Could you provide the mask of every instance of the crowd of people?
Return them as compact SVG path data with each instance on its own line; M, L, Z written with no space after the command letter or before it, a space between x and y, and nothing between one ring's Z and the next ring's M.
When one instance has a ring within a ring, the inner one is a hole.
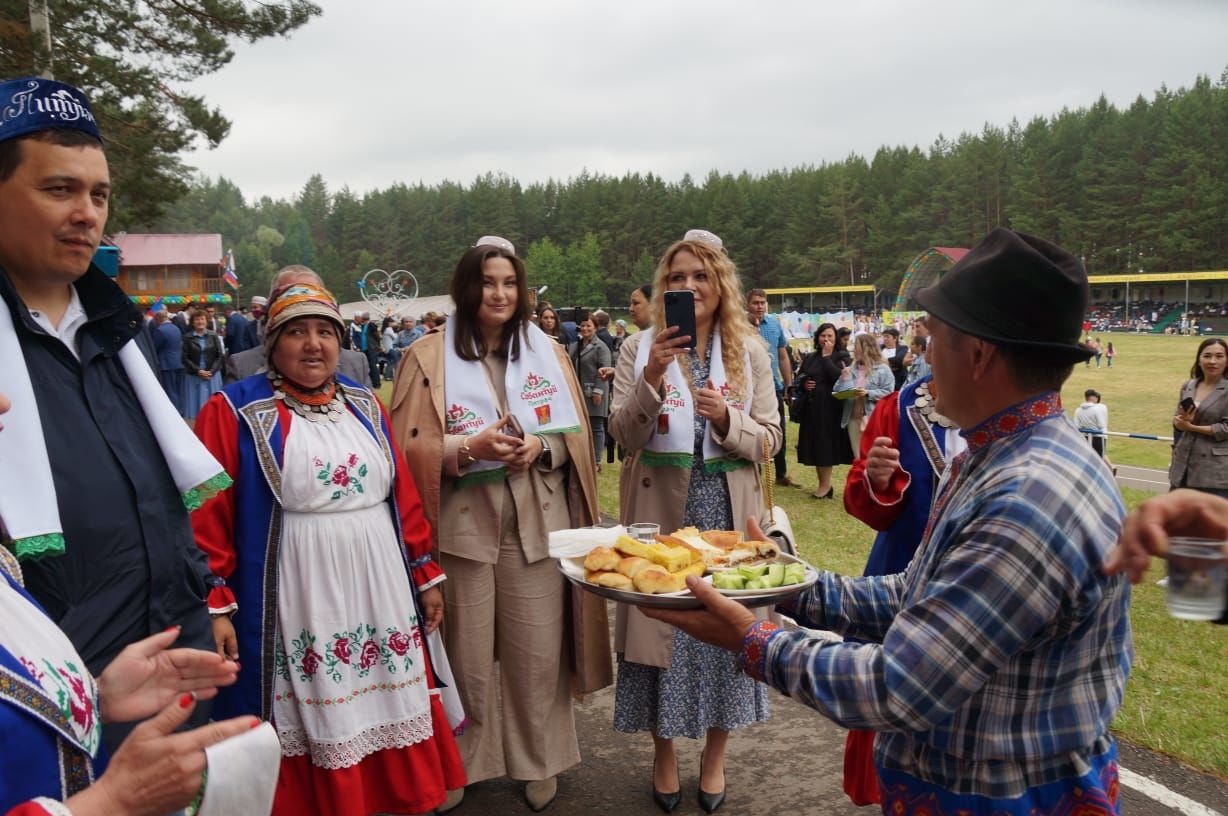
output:
M466 785L504 776L518 781L533 812L551 806L561 773L581 762L574 696L615 685L613 728L652 739L652 800L667 813L682 802L677 738L703 740L696 801L709 814L726 804L725 756L731 732L768 719L770 686L850 729L844 782L851 798L893 813L1118 813L1116 747L1108 728L1123 696L1132 654L1129 584L1170 533L1196 527L1228 532L1228 487L1205 448L1228 438L1228 345L1204 341L1179 403L1172 480L1178 490L1128 520L1108 465L1063 414L1058 393L1074 365L1095 356L1080 340L1089 284L1079 260L1045 239L996 228L919 299L928 315L909 326L817 328L812 352L796 363L772 325L762 290L744 293L734 260L715 233L693 229L662 251L654 280L628 294L636 332L624 335L597 312L565 321L547 304L533 310L523 262L510 240L486 235L461 252L450 282L454 313L427 326L343 320L336 300L310 268L291 265L276 275L249 349L226 351L205 313L179 351L196 411L189 431L138 309L90 260L106 223L111 181L94 118L60 119L65 99L89 114L79 90L44 79L0 83L0 95L44 100L0 121L0 460L0 516L6 547L0 547L0 738L9 749L0 776L0 808L10 816L170 814L210 794L204 749L267 720L282 745L274 814L442 813L462 805ZM763 539L769 463L786 443L785 406L798 425L798 461L819 471L819 498L833 498L832 467L852 463L843 506L879 532L862 578L820 571L818 583L777 608L807 628L781 629L772 610L748 610L692 576L687 586L706 608L685 613L618 604L612 646L606 601L566 582L549 553L548 534L598 523L597 473L607 436L619 452L619 521L739 531ZM694 337L665 321L665 292L686 290L694 300ZM1044 302L1018 304L1010 293L1025 281ZM386 410L373 389L391 373L393 392Z

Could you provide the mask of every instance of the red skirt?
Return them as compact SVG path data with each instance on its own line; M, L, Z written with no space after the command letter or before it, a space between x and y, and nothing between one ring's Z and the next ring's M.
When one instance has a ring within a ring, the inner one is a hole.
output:
M403 748L382 750L366 757L356 765L344 769L328 770L314 766L307 755L282 758L272 814L278 816L367 816L374 813L415 814L428 813L444 802L447 790L463 788L466 783L465 771L439 696L431 694L431 707L435 737Z
M853 804L860 806L882 803L873 753L875 731L850 730L847 736L844 760L843 789Z

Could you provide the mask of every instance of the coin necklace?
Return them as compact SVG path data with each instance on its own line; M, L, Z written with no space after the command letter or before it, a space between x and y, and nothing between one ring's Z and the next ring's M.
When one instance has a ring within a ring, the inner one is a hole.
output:
M916 389L917 396L914 405L921 413L927 421L946 429L957 427L950 419L937 412L934 407L934 399L929 390L929 383L925 382Z
M274 390L274 397L283 401L288 408L298 415L314 422L337 422L341 420L345 409L341 391L334 377L317 389L303 389L285 378L271 367L268 373Z

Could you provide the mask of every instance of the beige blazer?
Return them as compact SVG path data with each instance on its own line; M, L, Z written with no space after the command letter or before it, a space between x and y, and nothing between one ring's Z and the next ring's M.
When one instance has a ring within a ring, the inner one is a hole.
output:
M1187 487L1202 488L1228 489L1228 379L1223 379L1210 393L1196 409L1193 424L1212 426L1213 436L1196 433L1184 433L1174 446L1169 472L1170 485L1174 488L1180 486L1184 475ZM1183 385L1178 401L1194 397L1197 381L1190 379Z
M427 333L405 351L397 371L390 408L392 430L404 454L422 500L424 512L436 536L435 547L439 549L438 533L441 498L441 484L445 469L454 472L458 438L445 435L444 392L444 332ZM571 586L570 629L573 663L573 682L577 692L593 691L612 683L606 604L601 598ZM592 439L586 412L580 410L581 430L563 435L568 462L561 479L571 527L595 525L599 517ZM491 546L497 551L499 541L498 519L492 519L488 537L476 536L467 543L450 542L447 548L451 554L489 561L483 554ZM521 513L522 538L533 539L532 547L544 546L548 533L541 514ZM584 404L573 368L563 348L551 342L576 406Z
M614 380L613 407L608 421L610 433L630 454L620 473L620 519L621 523L650 522L659 524L664 533L681 527L689 485L690 470L674 467L646 467L640 461L642 451L654 431L663 396L633 373L638 345L645 333L629 336L621 348ZM749 411L731 411L728 434L715 437L723 449L751 463L764 462L764 439L773 455L783 442L770 358L761 342L747 342L754 391ZM629 661L668 668L672 651L672 627L649 619L636 609L618 604L615 647ZM759 467L744 467L726 473L733 519L738 529L744 529L747 517L765 518L766 508Z

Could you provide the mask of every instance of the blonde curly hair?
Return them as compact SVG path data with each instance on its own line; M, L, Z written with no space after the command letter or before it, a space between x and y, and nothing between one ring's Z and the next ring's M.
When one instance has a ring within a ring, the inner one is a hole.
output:
M748 393L746 387L750 373L746 369L746 340L757 333L750 323L746 313L746 305L740 278L735 265L723 250L703 242L684 239L673 244L667 249L660 260L654 281L651 308L654 329L658 331L665 329L665 318L663 294L666 290L671 266L678 254L684 251L689 252L702 262L719 299L719 306L714 320L720 331L723 363L733 395L743 399ZM690 381L689 367L682 367Z

